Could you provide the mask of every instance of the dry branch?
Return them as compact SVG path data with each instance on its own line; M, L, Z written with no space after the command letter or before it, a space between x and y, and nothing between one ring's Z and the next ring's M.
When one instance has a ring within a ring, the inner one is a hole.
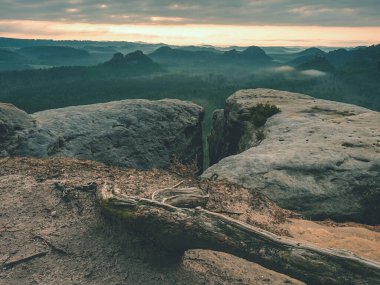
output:
M310 284L379 284L380 276L380 264L372 261L363 259L345 251L325 249L298 243L283 238L258 228L241 222L221 214L209 211L199 207L194 209L180 208L153 200L130 196L120 193L117 188L105 184L98 192L100 203L105 212L114 217L124 220L126 224L148 236L152 236L164 246L169 249L177 251L184 251L190 249L209 249L227 252L257 263L271 269L288 275Z
M20 264L31 260L40 257L44 256L49 252L47 251L43 251L45 252L40 252L24 257L23 258L8 262L4 263L3 266L5 269L9 269L15 266Z
M48 240L42 236L32 233L34 239L39 239L44 242L44 243L54 251L61 254L68 255L69 253L65 250L60 247L57 246L52 243Z

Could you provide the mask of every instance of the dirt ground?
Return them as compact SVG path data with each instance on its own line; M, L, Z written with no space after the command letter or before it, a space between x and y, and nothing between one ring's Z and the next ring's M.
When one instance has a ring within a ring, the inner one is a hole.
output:
M138 180L132 190L139 192L144 187L167 187L173 185L182 178L174 174L157 170L145 171L145 172L107 167L101 164L67 159L51 159L45 160L21 158L0 159L0 285L43 284L106 284L110 285L123 284L304 284L295 280L234 256L203 250L188 251L184 256L173 256L162 250L147 238L124 229L121 225L106 219L100 214L95 201L95 191L97 186L106 181L113 181L130 188L130 181Z
M172 186L180 182L185 186L198 186L210 194L208 209L225 214L280 235L325 247L333 247L349 250L360 256L380 261L380 233L378 228L352 224L338 224L330 222L318 223L295 218L295 214L278 207L267 198L243 188L221 182L199 182L181 172L154 170L143 171L110 167L94 162L62 158L39 159L27 158L2 158L0 162L0 284L138 284L304 284L289 277L264 268L258 265L228 254L204 250L191 250L180 256L174 256L161 249L149 238L134 233L116 222L103 217L96 203L95 195L96 189L104 183L117 183L127 194L148 197L155 190Z

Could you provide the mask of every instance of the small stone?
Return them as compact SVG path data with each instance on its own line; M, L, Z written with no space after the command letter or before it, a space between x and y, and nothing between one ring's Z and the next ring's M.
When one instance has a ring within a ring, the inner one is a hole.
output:
M57 216L57 212L56 211L52 211L51 214L52 217L56 217Z

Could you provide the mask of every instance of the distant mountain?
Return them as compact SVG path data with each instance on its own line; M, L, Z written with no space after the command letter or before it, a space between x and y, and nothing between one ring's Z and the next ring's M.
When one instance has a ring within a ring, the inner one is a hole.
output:
M291 47L285 47L275 46L271 46L269 47L259 47L262 49L268 54L286 54L293 53L293 54L300 50L296 46L295 48Z
M251 46L241 52L241 57L244 59L258 61L270 61L273 59L269 56L268 56L264 50L256 46Z
M172 48L168 46L162 46L149 55L155 59L159 59L169 61L185 61L202 62L213 61L219 59L219 54L213 51L205 50L191 50Z
M297 69L302 70L316 70L326 72L333 72L335 68L334 67L334 66L330 64L328 60L322 55L315 55L314 57L307 62L301 64L297 66Z
M288 65L296 67L303 64L307 64L309 62L314 60L316 56L323 56L327 54L319 48L316 48L312 47L314 48L309 48L300 52L296 53L295 53L291 55L293 59L287 62L287 66Z
M8 38L0 37L0 47L15 48L27 47L34 46L65 46L69 47L82 48L85 46L99 46L103 47L112 46L121 46L129 43L125 41L95 41L83 40L85 41L79 40L57 40L35 39L26 39Z
M178 49L174 49L169 46L162 46L164 47L160 47L149 55L152 57L165 58L181 57L190 55L194 52L190 51L187 51Z
M238 51L235 49L230 50L225 52L224 53L222 57L224 62L232 64L232 63L245 65L247 64L252 65L261 65L271 63L273 59L269 56L266 54L264 50L256 46L251 46L242 51Z
M105 46L107 47L99 46L85 46L82 48L90 52L94 52L111 53L115 53L117 52L117 48L113 46Z
M89 59L90 56L89 53L85 50L64 46L33 46L29 47L25 47L18 50L19 53L29 57L40 62L46 63L67 62L71 63L72 61L85 60Z
M323 50L320 49L315 47L310 47L312 48L308 48L300 52L293 54L298 57L305 56L313 56L317 55L326 54Z
M26 58L23 56L13 51L5 49L0 48L0 64L6 62L17 62L15 63L25 62Z
M330 52L327 54L326 53L326 57L329 63L330 63L337 68L343 68L348 62L352 61L354 57L354 53L351 52L345 49L341 48Z
M112 59L98 66L103 67L110 68L113 70L123 71L129 73L129 72L134 73L138 73L151 72L162 71L162 67L141 51L140 50L124 55L121 53L115 53L112 58Z
M30 46L41 45L48 45L53 41L51 40L40 40L28 39L24 39L8 38L0 37L0 47L15 48Z
M28 59L21 55L16 52L9 50L0 48L0 71L9 70L13 70L26 69L29 67L28 64Z
M234 60L234 61L239 59L241 54L241 52L236 50L237 49L230 49L232 50L225 51L223 54L223 58L229 60Z
M328 53L321 54L308 58L308 56L303 56L296 59L290 63L298 63L296 66L300 69L304 69L310 67L316 67L312 69L316 69L322 71L331 71L332 69L343 70L351 70L355 71L364 70L375 70L379 68L380 60L380 45L375 45L367 47L362 47L350 50L342 49L335 50Z
M349 51L349 52L352 56L352 58L348 58L348 60L345 67L347 68L354 69L369 69L373 70L379 68L380 60L380 44L378 45L374 45L367 47L360 48L353 50Z
M194 50L175 49L168 46L164 46L157 49L157 50L150 54L152 58L167 62L174 62L177 64L188 62L208 65L213 64L218 64L216 65L225 64L255 64L253 63L261 64L271 62L272 59L261 48L253 46L246 49L242 51L238 51L234 49L227 51L223 53L215 51L209 48L206 49Z
M30 69L26 70L9 72L5 71L0 73L0 93L9 86L16 88L23 89L28 93L30 90L25 86L33 86L33 88L41 88L37 86L50 86L50 90L45 89L41 92L50 92L59 86L63 88L63 85L72 86L78 90L86 89L94 82L103 82L109 80L125 80L126 78L150 75L155 72L159 72L163 70L160 65L154 62L140 51L138 51L125 55L117 52L111 59L104 63L92 66L63 66L40 69ZM81 91L74 95L80 97L83 91ZM19 103L21 99L16 98ZM101 84L98 85L102 88ZM37 101L35 104L38 105Z
M205 51L217 53L221 53L223 52L211 46L183 46L181 47L176 47L179 49L190 51Z
M153 64L153 60L147 56L143 54L143 52L138 50L138 51L133 52L125 55L125 56L121 53L115 53L112 58L112 59L104 63L103 65L122 66L136 65L140 65Z

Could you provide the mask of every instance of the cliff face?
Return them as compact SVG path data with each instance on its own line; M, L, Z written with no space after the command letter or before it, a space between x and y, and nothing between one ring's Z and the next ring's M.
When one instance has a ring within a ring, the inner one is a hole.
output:
M94 160L112 165L137 168L163 168L168 167L173 156L185 163L197 158L199 167L202 161L202 135L201 122L203 118L203 108L192 103L175 100L162 100L158 101L138 100L122 100L108 103L70 107L44 111L29 115L11 105L5 104L0 104L0 153L4 156L8 155L17 156L34 156L38 157L57 156L73 157Z
M224 178L230 181L265 193L282 207L298 211L311 218L333 218L339 220L354 220L369 223L380 223L378 203L380 196L380 113L351 105L318 99L299 94L265 89L239 91L227 99L225 110L219 110L214 113L213 129L209 138L211 163L217 163L206 170L203 176ZM269 117L263 126L257 127L253 122L256 117L255 113L259 104L276 105L282 111Z

